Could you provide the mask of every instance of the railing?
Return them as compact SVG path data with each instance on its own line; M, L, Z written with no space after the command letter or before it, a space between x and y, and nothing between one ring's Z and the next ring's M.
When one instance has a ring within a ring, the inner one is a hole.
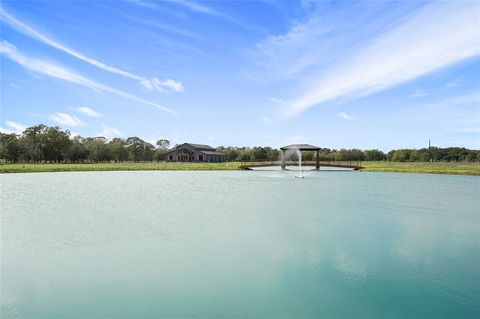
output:
M360 161L318 161L319 166L330 167L341 167L357 169L361 168L362 166ZM284 163L281 161L242 161L240 167L246 169L246 168L259 167L276 166L280 166ZM302 161L302 166L316 166L318 162L314 161ZM284 161L285 166L297 166L299 163L299 161L290 161Z

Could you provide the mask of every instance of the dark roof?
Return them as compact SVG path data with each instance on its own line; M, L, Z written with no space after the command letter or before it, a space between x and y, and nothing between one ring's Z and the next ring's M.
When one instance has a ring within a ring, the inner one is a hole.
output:
M214 151L202 151L204 150L200 151L200 153L202 153L206 155L218 155L222 156L226 155L220 152Z
M173 149L167 150L165 154L165 155L173 152L177 150L174 148Z
M185 143L183 144L181 145L183 145L187 144L195 148L195 149L202 150L215 150L214 148L208 145L202 144Z
M282 150L297 150L297 149L302 151L307 150L320 150L320 148L316 146L308 144L291 144L293 145L289 145L279 148Z
M212 147L208 145L202 144L184 143L182 144L177 146L167 151L165 154L168 154L175 151L180 147L186 145L188 145L194 148L199 151L215 151L215 148ZM222 152L221 154L223 154Z

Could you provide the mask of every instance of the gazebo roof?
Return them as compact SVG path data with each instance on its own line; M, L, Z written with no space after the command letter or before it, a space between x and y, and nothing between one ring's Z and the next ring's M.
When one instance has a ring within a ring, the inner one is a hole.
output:
M308 144L292 144L279 148L282 150L292 150L309 151L313 151L320 150L320 147Z

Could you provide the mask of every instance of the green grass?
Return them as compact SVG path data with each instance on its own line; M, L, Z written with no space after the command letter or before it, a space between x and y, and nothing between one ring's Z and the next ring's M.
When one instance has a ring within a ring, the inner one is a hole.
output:
M385 162L382 161L378 162L362 162L363 167L362 171L379 172L395 172L418 173L443 174L479 175L480 175L480 163L442 163L434 162L436 163L420 162L407 163L391 162Z
M239 170L241 163L237 162L221 163L138 163L127 162L129 163L110 163L86 164L0 164L0 173L17 173L40 172L58 172L81 171L119 171L142 170L235 170ZM407 163L385 162L362 162L363 167L362 171L379 172L396 172L419 173L454 174L471 175L480 175L480 163Z
M137 163L130 162L126 163L114 163L80 164L65 164L61 163L49 164L50 163L42 164L0 164L0 173L16 173L39 172L59 172L82 171L121 171L144 170L238 170L240 163L236 162L224 163L154 163L149 162L145 163Z

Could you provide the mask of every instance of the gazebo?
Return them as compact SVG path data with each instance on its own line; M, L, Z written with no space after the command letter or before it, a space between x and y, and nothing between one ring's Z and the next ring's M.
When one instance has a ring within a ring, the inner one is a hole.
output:
M279 148L282 152L282 160L281 169L284 170L286 169L285 158L285 152L290 150L295 151L316 151L316 170L320 170L319 156L319 152L320 148L316 146L308 144L291 144L293 145L289 145Z

